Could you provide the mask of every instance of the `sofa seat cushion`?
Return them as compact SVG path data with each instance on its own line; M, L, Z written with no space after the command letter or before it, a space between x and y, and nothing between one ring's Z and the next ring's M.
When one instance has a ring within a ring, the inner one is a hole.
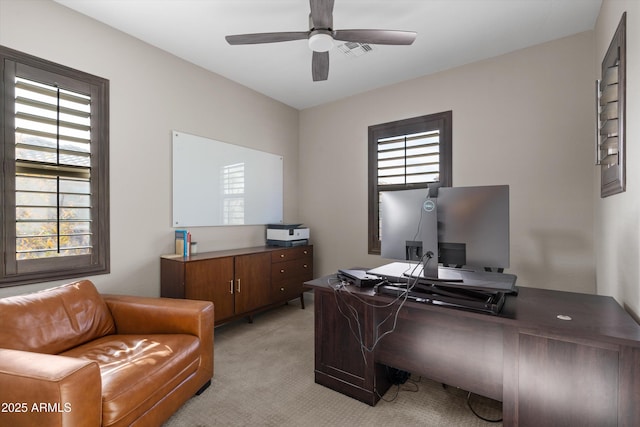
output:
M165 395L190 376L196 372L200 363L200 344L197 337L186 334L157 334L153 335L112 335L103 337L60 354L62 355L96 361L100 367L102 383L103 407L103 427L122 422L126 419L135 419L148 410Z

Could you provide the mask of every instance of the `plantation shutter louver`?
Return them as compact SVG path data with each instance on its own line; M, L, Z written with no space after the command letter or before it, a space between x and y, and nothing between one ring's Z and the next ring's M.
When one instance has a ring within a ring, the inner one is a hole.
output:
M91 100L89 96L21 78L16 78L15 96L16 190L16 256L18 260L44 257L89 254L91 250L90 182L91 178L90 151L91 138L90 111Z
M400 185L436 182L439 180L439 149L440 145L439 130L436 131L382 138L377 140L378 154L378 189L383 190L386 185Z

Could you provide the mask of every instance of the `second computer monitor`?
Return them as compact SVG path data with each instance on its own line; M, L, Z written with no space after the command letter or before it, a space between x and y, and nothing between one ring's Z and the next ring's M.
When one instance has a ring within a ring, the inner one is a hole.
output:
M496 268L501 269L508 268L510 260L509 211L509 185L497 185L495 186L441 187L438 192L438 230L439 258L440 262L446 265L461 265L477 268Z
M431 251L435 253L439 262L445 265L471 267L475 269L492 268L502 269L509 267L509 188L506 184L497 186L443 187L439 189L437 198L429 198L427 189L381 192L381 254L384 258L415 261L422 260L426 267L425 276L433 276L437 263L435 259L427 261L426 252Z

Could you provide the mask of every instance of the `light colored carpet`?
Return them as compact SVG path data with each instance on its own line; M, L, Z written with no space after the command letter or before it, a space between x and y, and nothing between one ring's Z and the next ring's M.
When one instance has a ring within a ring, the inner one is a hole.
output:
M215 374L211 386L201 395L191 399L165 423L164 427L256 426L350 426L499 426L503 424L483 422L469 410L466 403L467 393L423 378L414 377L399 388L393 386L376 406L372 407L314 383L314 326L312 294L306 293L305 298L307 305L305 310L300 309L300 302L296 301L256 316L253 325L241 320L215 329ZM473 395L472 404L477 413L492 420L501 417L501 403Z

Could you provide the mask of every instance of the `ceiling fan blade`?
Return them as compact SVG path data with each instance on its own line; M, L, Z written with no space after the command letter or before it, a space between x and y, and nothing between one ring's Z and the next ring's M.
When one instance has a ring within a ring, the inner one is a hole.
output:
M333 16L334 0L310 0L311 19L313 28L320 29L327 29L332 28L333 24Z
M314 50L312 60L312 73L313 81L322 81L327 80L328 76L329 68L329 52L315 52Z
M335 30L333 36L334 40L371 44L394 45L408 45L412 44L418 34L411 31L387 30L378 30L356 29L350 30Z
M225 38L230 45L255 44L281 42L307 39L309 35L308 30L303 32L285 32L263 33L232 35L226 36Z

